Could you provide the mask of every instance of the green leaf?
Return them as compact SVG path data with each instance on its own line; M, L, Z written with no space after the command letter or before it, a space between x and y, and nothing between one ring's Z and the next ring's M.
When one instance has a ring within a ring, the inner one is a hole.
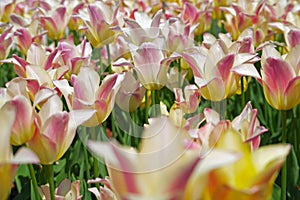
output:
M274 184L273 189L272 196L271 200L279 200L281 197L281 188L276 184Z
M294 148L293 146L290 154L287 159L287 181L288 185L287 186L289 191L294 189L296 187L299 175L299 167L296 154Z

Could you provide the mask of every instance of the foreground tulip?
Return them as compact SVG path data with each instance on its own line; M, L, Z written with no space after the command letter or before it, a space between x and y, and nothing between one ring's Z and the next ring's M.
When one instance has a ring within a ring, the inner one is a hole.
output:
M49 92L41 90L37 95L35 101L35 105L38 105L44 102L42 105L37 117L35 121L36 130L32 139L28 143L28 147L36 153L40 159L41 163L46 165L51 164L61 158L70 146L75 136L77 127L86 121L91 118L94 112L89 110L80 110L67 112L62 110L62 103L60 99L57 94L52 94ZM50 97L46 98L48 93ZM48 88L43 90L49 90Z
M257 199L261 200L270 199L275 179L291 148L291 145L282 145L278 144L261 147L252 152L249 144L243 142L240 134L233 129L228 121L221 121L216 127L215 129L220 135L214 147L216 149L225 150L229 150L240 154L240 159L230 165L211 171L208 176L208 181L202 194L198 194L194 192L190 199L201 199L206 200L223 199L227 200L238 199L243 199L248 200ZM195 183L190 190L193 191L197 190L197 186Z
M149 126L146 127L142 135L141 145L139 151L132 148L121 146L113 142L107 143L93 141L89 141L88 146L96 155L101 155L105 157L106 162L113 189L118 199L183 199L183 195L187 182L201 159L199 155L200 152L198 148L193 148L190 142L185 143L188 135L185 130L177 127L173 124L169 118L162 116L161 117L149 119ZM215 160L216 153L212 153L208 160L208 164L204 164L199 170L202 172L207 172L214 168L218 168L210 160ZM224 159L217 164L221 165L234 161L234 156L227 154L222 154Z
M0 116L0 125L1 129L0 134L0 174L1 178L0 183L0 200L4 200L7 199L9 193L14 179L15 174L17 170L18 164L33 163L38 163L39 161L37 157L28 149L24 147L19 150L13 157L12 149L10 145L10 136L15 118L16 114L16 110L8 104L4 104L0 110L1 115Z
M95 126L100 124L108 117L112 110L115 102L115 97L119 89L121 83L124 77L124 74L115 74L106 76L99 87L100 81L100 77L96 71L87 67L83 67L79 72L78 76L72 75L71 79L74 89L73 109L75 110L82 109L95 110L96 112L91 119L86 122L85 125L90 127L91 126Z
M270 46L266 46L263 50L262 61L261 59L262 70L261 68L262 79L259 80L263 87L264 94L267 101L272 107L278 110L288 110L294 107L300 103L300 93L298 92L300 89L300 72L298 54L300 50L300 44L291 49L284 59L282 58L280 54L275 48Z

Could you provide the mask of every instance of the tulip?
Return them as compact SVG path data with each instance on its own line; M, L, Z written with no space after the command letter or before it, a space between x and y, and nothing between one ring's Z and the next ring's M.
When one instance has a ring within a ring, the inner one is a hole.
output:
M84 23L86 27L85 29L87 38L94 48L102 47L113 42L117 34L112 29L115 25L115 21L116 11L118 10L115 10L103 2L98 2L88 5L88 13L89 17L88 19L84 19Z
M132 148L121 146L113 142L107 143L92 141L88 142L88 148L97 155L104 156L108 167L108 171L112 186L112 188L118 199L183 199L184 190L189 179L200 160L199 153L199 149L192 149L190 141L185 144L185 140L188 139L188 134L184 129L177 127L165 116L160 116L162 117L149 119L149 126L146 127L142 135L141 145L139 151ZM210 164L206 164L201 168L201 172L207 172L217 167L209 161ZM232 156L224 159L218 164L221 165L225 163L229 160L234 160ZM216 154L214 151L208 159L216 158Z
M98 178L94 180L88 180L88 183L101 183L105 186L104 187L100 186L100 188L92 187L94 188L89 188L88 190L94 194L97 200L117 200L116 195L115 195L111 186L111 182L108 176L104 179L100 179Z
M13 152L10 143L10 136L16 116L17 116L16 111L9 103L5 103L0 109L0 125L1 129L0 134L0 174L1 178L0 185L0 200L4 200L7 199L14 179L15 174L17 170L18 164L33 163L38 163L39 161L36 155L31 152L28 148L23 147L17 151L14 157Z
M198 184L191 184L189 190L190 199L249 199L270 199L274 182L278 173L286 158L290 150L291 146L289 145L280 145L278 144L261 147L254 151L251 151L250 144L244 143L239 133L232 128L229 121L220 121L214 129L214 130L219 136L214 146L214 149L219 150L228 150L240 154L240 159L228 165L212 171L208 175L208 181L204 188L202 193L192 192L193 191L197 191ZM200 181L202 177L200 175L196 180ZM216 134L213 134L208 137L214 136Z
M166 84L167 80L167 74L170 62L179 57L175 55L173 57L172 54L169 58L165 58L162 50L154 43L150 43L146 42L141 45L137 50L132 52L132 55L134 64L134 68L140 81L145 88L149 90L158 90L162 88Z
M62 110L62 103L60 99L57 94L53 93L50 89L42 89L36 96L34 104L37 105L41 105L41 108L35 121L36 130L32 139L28 143L28 147L34 151L40 159L40 163L47 165L52 164L61 158L70 146L75 136L76 130L77 127L86 121L91 118L94 113L93 111L85 110L79 110L67 112Z
M163 31L162 31L166 40L166 50L167 50L171 53L175 52L180 53L181 53L186 49L192 47L194 43L194 37L193 32L195 27L192 27L189 25L184 24L182 21L173 19L168 21L168 23L166 23L166 27L163 27Z
M134 18L135 20L128 18L124 18L125 23L129 27L125 27L123 30L124 38L129 42L139 47L142 43L147 42L151 42L158 38L160 34L160 30L159 26L160 24L160 20L162 16L162 10L160 10L153 16L152 20L146 13L138 12L134 12Z
M43 32L39 34L35 35L33 35L33 31L23 28L19 28L15 31L14 36L16 40L16 43L19 49L22 54L27 55L27 52L33 42L41 43L40 42L44 34L46 34L46 32Z
M199 92L199 88L195 85L189 85L184 88L184 97L182 91L180 88L176 88L174 89L175 97L175 105L182 109L185 113L189 114L195 112L197 109L201 99L201 96Z
M74 110L81 109L95 110L93 117L84 124L87 126L95 126L100 124L108 117L112 110L115 102L115 97L121 85L120 85L123 80L124 76L122 73L121 75L117 74L107 75L104 79L99 87L100 82L100 78L97 72L90 68L84 67L79 72L78 76L72 75L71 80L74 88L74 92L73 107Z
M123 80L122 84L119 89L118 93L116 95L116 102L117 104L122 110L132 112L138 108L142 102L143 97L144 99L145 92L145 88L143 88L141 84L136 80L131 72L125 72L124 80Z
M75 44L69 43L64 41L59 43L57 49L62 53L60 54L62 61L61 66L65 65L69 67L69 72L65 75L70 78L71 74L78 74L82 66L87 66L90 64L90 60L92 55L92 48L90 44L85 40L77 46L73 45Z
M169 72L167 74L167 80L166 87L168 87L172 92L175 88L182 87L186 79L185 79L188 73L188 71L183 69L183 65L181 65L181 70L177 70L179 69L175 67L170 68ZM182 59L181 59L181 61L185 61ZM180 62L180 64L184 64L181 62Z
M262 78L259 80L263 87L264 94L267 101L272 107L278 110L288 110L294 107L300 103L300 93L296 92L300 90L300 81L299 64L298 53L300 49L299 44L290 50L290 52L286 56L284 60L278 51L273 47L267 46L263 49L263 53L261 62L262 68L261 70ZM280 74L280 76L277 75Z
M15 109L18 114L15 119L12 130L11 137L10 141L12 145L18 146L24 144L30 140L33 136L35 131L34 122L35 112L34 114L34 109L31 104L30 100L24 96L20 95L18 95L11 99L8 103L8 104L15 108Z
M209 50L203 47L195 48L186 51L183 55L184 59L188 62L193 71L196 84L199 86L202 96L206 99L217 102L230 97L238 91L240 82L239 81L241 76L251 76L256 78L260 77L253 64L256 60L256 55L252 53L251 42L251 38L246 38L241 41L233 43L228 35L220 35L221 39L215 41L212 36L205 34L204 44L209 47Z
M232 125L234 129L240 132L243 141L246 142L250 142L251 146L251 150L255 150L259 147L260 141L260 135L267 131L268 131L265 127L261 126L257 118L257 113L258 113L257 109L252 109L252 107L251 102L248 102L240 115L234 118L232 122Z
M44 29L48 31L47 34L48 37L53 40L59 40L63 38L65 30L67 26L69 19L66 12L66 7L62 6L57 8L53 11L53 12L51 16L44 16L40 17L40 21L41 25Z
M10 49L12 45L12 37L11 33L12 27L11 27L7 29L0 35L0 60L1 60L5 59L8 55L10 51Z
M83 197L80 194L80 182L78 181L74 181L72 184L70 180L66 179L64 179L59 185L55 192L55 199L64 200L70 200L70 199L75 200L79 200ZM40 195L41 195L43 199L48 200L50 200L51 199L50 194L49 185L44 185L39 188Z
M16 4L16 2L12 0L10 1L1 1L0 4L0 24L1 22L8 23L9 23L9 18L10 14L14 11Z

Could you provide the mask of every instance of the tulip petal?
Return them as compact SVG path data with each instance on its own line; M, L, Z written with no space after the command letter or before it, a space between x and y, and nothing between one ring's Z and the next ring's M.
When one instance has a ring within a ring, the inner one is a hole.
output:
M10 140L10 136L13 124L15 119L16 113L16 112L15 108L11 106L9 102L8 102L1 107L0 112L1 113L0 118L0 125L1 129L0 140L0 163L3 162L7 162L9 159L10 161L12 150L11 152Z
M213 150L205 157L201 159L201 160L196 167L189 181L188 181L186 189L184 195L184 199L199 199L202 195L203 190L206 185L208 172L213 171L211 170L217 169L230 164L237 160L239 158L239 154L223 151L217 150Z
M252 157L253 159L253 163L255 163L256 171L257 169L258 173L254 179L252 180L252 184L253 186L263 184L265 184L271 180L274 179L284 162L291 149L291 145L274 144L274 145L265 146L261 147L256 151L254 152Z
M262 76L263 81L268 85L269 89L270 89L275 93L279 93L283 94L288 85L290 80L295 76L294 72L289 65L285 61L271 57L266 59L265 65L263 65ZM280 76L277 75L281 74L280 75Z
M18 146L23 144L30 140L33 136L34 132L33 124L34 119L33 114L33 109L30 102L26 97L19 95L18 95L11 100L11 105L15 108L17 113L12 130L11 141L12 144Z
M12 157L11 163L16 164L25 164L32 163L36 164L40 162L39 159L35 153L30 150L30 149L25 147L21 147L16 153L13 158Z
M220 76L224 82L228 82L227 81L229 77L230 72L234 62L234 58L235 58L234 54L230 54L226 56L219 61L217 65L218 72L217 76Z
M285 104L285 109L288 110L294 107L300 103L300 93L297 91L300 91L300 76L298 76L296 77L290 81L285 91L284 92L285 99L284 106Z

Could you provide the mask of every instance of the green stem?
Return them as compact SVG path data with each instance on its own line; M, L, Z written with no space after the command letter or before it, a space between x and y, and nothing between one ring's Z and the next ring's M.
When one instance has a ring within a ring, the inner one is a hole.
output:
M156 107L156 97L155 90L152 90L151 93L151 99L152 103L151 101L152 107L152 116L155 117L157 116Z
M98 54L99 58L99 74L102 81L103 77L102 76L105 70L104 71L102 64L103 66L102 59L102 48L99 48L99 56Z
M226 99L216 102L212 101L211 104L213 109L219 113L221 119L225 119L226 113Z
M99 162L97 158L95 156L94 158L94 164L93 162L94 166L93 165L94 169L94 176L95 178L99 177L100 170L99 169ZM100 188L100 184L98 183L96 183L96 187L99 188Z
M241 99L242 103L242 108L246 107L245 106L245 99L244 84L244 78L242 75L241 80L241 95L242 101Z
M54 164L50 164L48 165L44 165L44 169L48 180L50 193L51 200L55 200L55 193L54 180L53 165Z
M35 175L34 169L32 164L28 164L28 166L31 178L34 191L35 197L36 200L40 200L41 199L40 195L38 191L38 186L37 181Z
M113 73L111 65L111 61L110 50L108 43L106 46L107 52L108 65L109 69L109 73L112 74Z
M181 63L179 58L178 63L178 88L181 88Z
M149 107L148 96L148 92L146 89L145 96L145 123L148 123L148 119Z
M281 200L286 200L286 198L287 188L286 190L287 185L286 181L287 177L287 170L286 161L283 165L281 175ZM286 144L287 140L286 129L286 111L284 110L281 111L282 128L282 144Z
M83 145L84 158L86 171L87 180L90 180L90 176L89 165L88 155L86 147Z

